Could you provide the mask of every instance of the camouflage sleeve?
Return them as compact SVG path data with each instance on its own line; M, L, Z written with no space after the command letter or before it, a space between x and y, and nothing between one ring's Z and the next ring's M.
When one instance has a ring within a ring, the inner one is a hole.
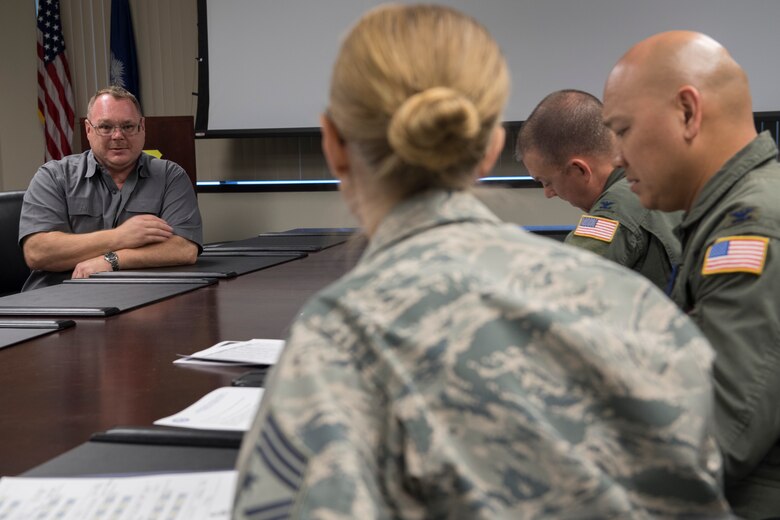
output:
M234 510L234 519L290 517L297 518L327 517L364 518L386 518L391 516L383 500L376 478L378 421L383 420L382 403L377 400L375 392L369 392L355 365L342 350L333 347L335 340L324 337L304 324L298 324L294 329L283 355L275 368L253 428L245 437L253 442L244 446L239 462L241 474Z
M729 273L702 275L702 265L698 266L693 283L700 284L694 291L701 296L689 314L713 344L717 353L715 364L715 415L727 476L739 479L752 471L777 441L780 430L780 416L777 412L777 400L780 395L780 350L777 345L780 334L780 308L777 304L776 288L780 283L780 246L777 240L771 240L761 275L746 273Z
M565 240L566 244L575 246L579 248L584 249L629 268L633 268L642 258L642 253L646 248L646 240L640 230L639 234L635 233L624 225L620 224L611 241L607 242L598 239L585 236L577 236L573 232L568 235ZM607 218L613 218L611 215Z

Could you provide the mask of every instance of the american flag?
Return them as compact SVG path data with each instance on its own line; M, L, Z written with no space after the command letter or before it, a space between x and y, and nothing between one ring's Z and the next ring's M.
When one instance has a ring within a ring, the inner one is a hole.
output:
M44 126L46 148L45 153L46 160L59 159L72 153L72 141L74 129L75 112L69 67L65 52L65 44L61 28L59 0L38 0L37 37L38 71L38 108L39 116Z
M708 274L742 272L761 274L764 265L768 243L768 239L764 237L743 236L721 238L707 250L701 274Z
M611 242L619 225L619 221L588 215L583 215L574 231L574 235L581 236L590 237L607 242Z

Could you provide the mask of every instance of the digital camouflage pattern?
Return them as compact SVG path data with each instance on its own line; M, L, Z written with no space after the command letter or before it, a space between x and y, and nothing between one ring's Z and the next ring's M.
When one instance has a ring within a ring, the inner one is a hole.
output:
M776 159L778 150L770 134L766 132L760 135L730 160L704 187L681 224L683 258L671 296L690 316L709 339L717 354L714 373L716 434L724 456L727 495L737 513L748 518L764 518L780 515L780 378L780 307L777 302L780 288L780 167ZM704 257L708 249L717 239L730 236L755 236L769 239L766 259L760 274L742 272L703 274Z
M680 262L681 246L674 230L682 218L682 212L665 213L644 208L637 197L631 190L623 169L619 167L611 173L601 194L590 209L589 215L608 218L620 223L613 239L609 243L597 239L569 234L565 240L567 244L586 249L634 270L643 275L661 289L666 289L674 265Z
M711 435L711 347L687 318L648 281L614 263L501 222L469 193L430 192L402 202L384 219L356 268L311 300L294 326L284 352L270 379L257 419L246 436L239 460L240 475L234 517L241 519L288 518L402 518L419 519L728 517L719 486L720 457Z

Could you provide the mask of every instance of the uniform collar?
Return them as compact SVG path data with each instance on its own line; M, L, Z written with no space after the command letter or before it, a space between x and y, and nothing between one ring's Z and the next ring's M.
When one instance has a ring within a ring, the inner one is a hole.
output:
M603 192L622 179L625 178L625 169L618 167L613 170L608 177L602 191Z
M138 176L144 178L149 176L149 161L153 158L147 154L142 152L136 163L136 169ZM101 171L101 166L97 161L92 151L88 149L87 153L87 170L85 176L86 178L90 178L96 174L94 173Z
M467 191L430 190L413 196L397 204L385 217L377 228L363 258L369 257L407 238L418 234L426 230L453 223L469 221L500 222L500 220L471 193Z
M777 158L778 150L776 145L769 132L765 130L732 157L723 166L704 186L697 198L692 208L685 216L681 225L683 229L691 227L708 213L718 202L724 193L728 191L748 173L763 163Z

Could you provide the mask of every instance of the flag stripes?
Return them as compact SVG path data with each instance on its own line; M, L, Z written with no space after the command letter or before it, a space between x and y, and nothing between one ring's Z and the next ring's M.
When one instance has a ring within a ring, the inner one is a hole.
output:
M75 120L75 106L67 57L65 53L65 44L61 29L59 0L39 0L37 24L38 86L38 113L44 127L45 141L45 161L61 158L72 153L72 144Z

